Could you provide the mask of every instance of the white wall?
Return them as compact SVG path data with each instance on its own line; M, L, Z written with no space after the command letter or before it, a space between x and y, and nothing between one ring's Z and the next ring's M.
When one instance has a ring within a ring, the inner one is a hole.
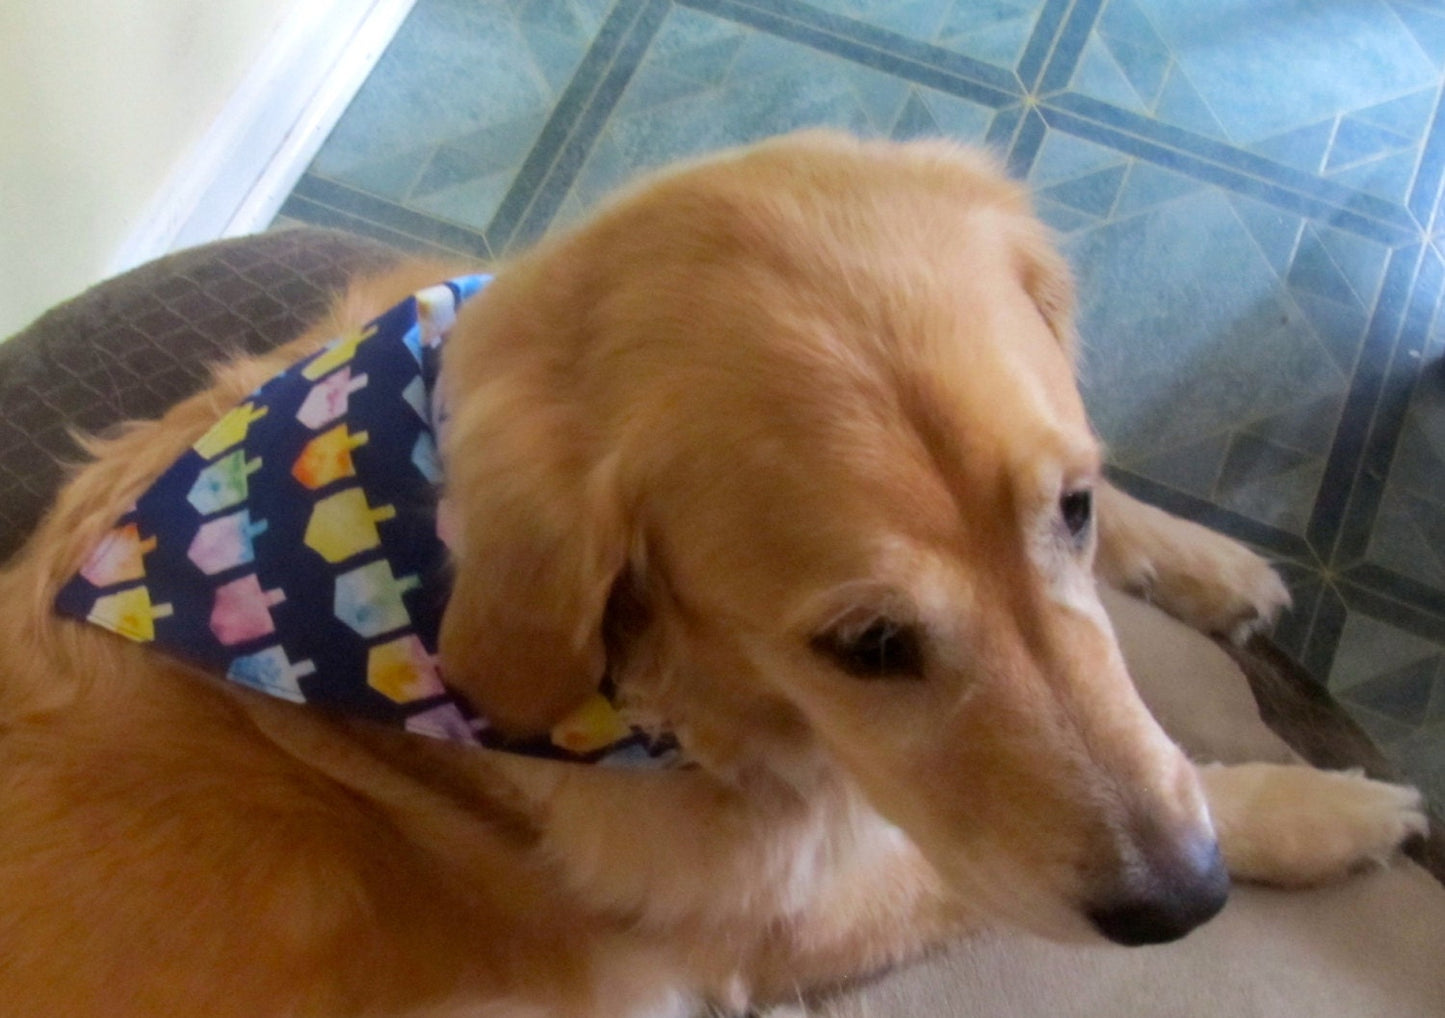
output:
M98 281L159 198L172 174L206 132L284 21L314 0L3 0L0 4L0 339L13 333L46 308Z

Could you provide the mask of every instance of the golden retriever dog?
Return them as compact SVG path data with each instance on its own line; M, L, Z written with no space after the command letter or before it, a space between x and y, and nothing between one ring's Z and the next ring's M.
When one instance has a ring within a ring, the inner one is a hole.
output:
M246 393L306 352L453 270L416 263L355 285L327 323L271 355L222 366L208 391L101 441L0 582L10 626L0 646L0 1001L7 1018L106 1016L683 1016L704 1005L732 1012L877 973L982 924L1015 924L1047 937L1151 944L1181 936L1222 907L1230 878L1300 886L1331 880L1389 854L1424 823L1414 792L1352 776L1279 765L1196 766L1165 736L1137 697L1096 592L1096 578L1142 593L1199 629L1238 637L1271 617L1287 597L1271 568L1236 543L1131 500L1101 479L1101 454L1073 380L1070 276L1022 193L984 158L941 142L894 144L813 132L710 158L645 181L583 224L496 268L496 282L464 307L443 353L442 385L453 413L442 451L455 577L438 644L446 678L506 734L543 733L608 680L629 716L675 735L687 766L649 770L594 767L436 741L257 694L54 611L56 592L136 496Z

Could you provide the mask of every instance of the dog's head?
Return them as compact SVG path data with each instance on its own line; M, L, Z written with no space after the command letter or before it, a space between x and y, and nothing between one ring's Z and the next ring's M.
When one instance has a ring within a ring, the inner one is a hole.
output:
M1135 942L1179 935L1218 909L1226 886L1195 772L1138 701L1094 587L1092 498L1101 458L1072 377L1069 276L1019 190L983 159L939 143L881 144L816 134L783 139L692 165L644 184L581 228L512 263L463 316L447 353L446 374L454 414L445 452L450 496L458 511L457 578L440 646L446 671L503 729L543 731L612 672L630 698L664 718L703 765L737 781L764 773L801 790L844 773L882 815L902 829L958 893L1048 933L1066 934L1087 916L1111 938Z

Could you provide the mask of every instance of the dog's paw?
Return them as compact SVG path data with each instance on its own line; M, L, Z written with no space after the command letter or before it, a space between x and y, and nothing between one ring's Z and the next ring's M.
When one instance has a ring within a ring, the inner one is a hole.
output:
M1428 825L1420 793L1415 789L1368 779L1358 772L1321 771L1306 766L1253 763L1240 765L1203 767L1200 771L1226 864L1232 877L1282 886L1305 886L1331 882L1365 866L1384 864L1407 838L1425 833Z
M1112 585L1158 605L1162 609L1203 632L1243 643L1256 631L1268 626L1291 601L1290 595L1281 578L1265 560L1235 540L1112 491L1100 519L1101 531L1098 565L1101 576Z
M1153 563L1151 581L1145 585L1146 595L1161 607L1206 633L1226 638L1241 645L1255 632L1268 627L1292 599L1280 576L1263 558L1233 540L1200 527L1202 534L1190 534L1191 547L1177 559Z

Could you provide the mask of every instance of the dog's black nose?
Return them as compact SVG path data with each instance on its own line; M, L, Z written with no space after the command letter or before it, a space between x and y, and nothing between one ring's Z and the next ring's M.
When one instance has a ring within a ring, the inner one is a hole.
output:
M1212 846L1194 862L1174 861L1172 865L1158 868L1140 879L1137 886L1087 910L1087 916L1096 929L1112 942L1127 946L1165 943L1180 938L1218 913L1227 901L1230 881L1216 845Z

